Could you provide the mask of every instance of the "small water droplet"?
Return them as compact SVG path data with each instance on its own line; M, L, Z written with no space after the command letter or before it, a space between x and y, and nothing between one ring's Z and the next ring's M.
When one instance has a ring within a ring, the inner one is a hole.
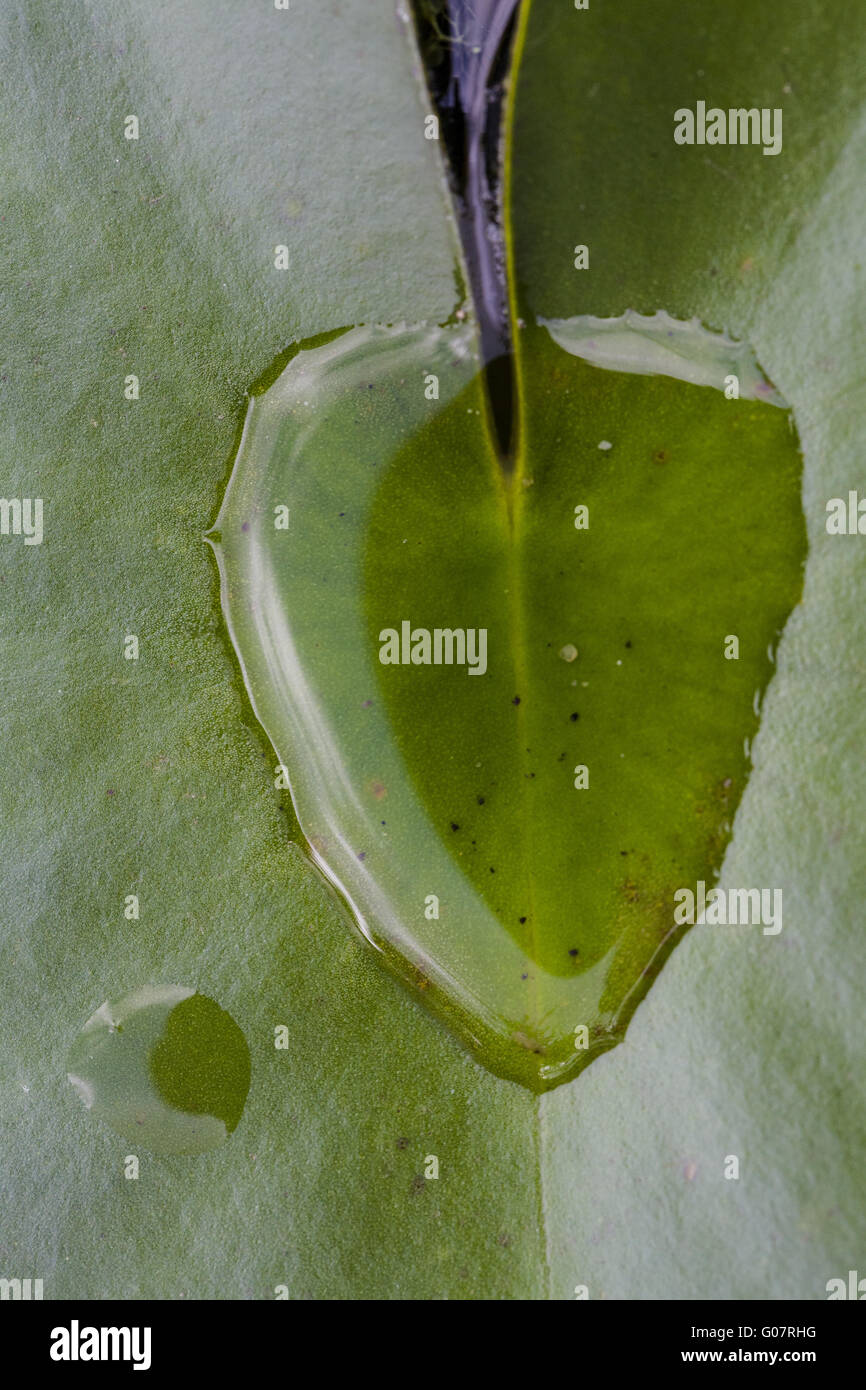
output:
M571 354L601 368L647 375L665 375L697 385L708 385L724 391L733 376L737 379L738 398L762 400L785 409L788 403L763 374L748 343L736 341L725 334L709 330L697 320L676 320L663 310L647 316L628 310L619 317L603 318L587 315L564 319L538 319L557 344ZM655 454L656 462L664 462L664 450ZM597 447L604 450L613 446L603 440Z
M168 1154L192 1154L215 1148L224 1141L240 1121L249 1087L251 1068L248 1044L240 1027L214 1000L183 985L146 986L115 1001L107 1001L90 1016L69 1052L67 1076L88 1110L142 1149Z

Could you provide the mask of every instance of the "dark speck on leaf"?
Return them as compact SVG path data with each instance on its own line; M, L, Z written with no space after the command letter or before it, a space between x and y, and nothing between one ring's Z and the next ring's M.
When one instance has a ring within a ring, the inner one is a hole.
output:
M524 980L528 979L528 974L524 972L521 976L521 979Z
M477 798L477 804L480 806L485 804L485 799L482 795Z
M490 872L493 873L495 873L495 868L491 866L490 868Z
M373 703L374 702L370 699L363 701L361 707L366 709L372 707Z
M521 916L519 919L520 924L524 924L527 920L526 916Z
M568 953L570 957L575 958L580 954L577 948L570 948Z
M360 861L364 861L366 856L366 852L361 852L359 853L358 853L357 857Z
M519 696L515 696L511 702L516 706L521 703L521 699Z
M578 712L573 712L570 716L570 721L575 722L578 720L579 716Z
M625 647L630 649L632 646L632 641L628 639L625 643Z
M459 824L451 822L451 830L454 832L458 831L460 828Z
M241 527L242 532L249 532L249 522L244 521Z

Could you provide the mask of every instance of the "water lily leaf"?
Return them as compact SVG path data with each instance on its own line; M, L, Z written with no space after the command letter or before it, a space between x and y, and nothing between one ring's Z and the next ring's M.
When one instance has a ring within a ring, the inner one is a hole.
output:
M212 559L200 538L215 519L251 387L291 345L352 323L444 322L455 310L454 248L436 154L392 0L293 2L287 12L257 0L32 3L4 12L3 222L8 350L0 377L5 498L45 498L44 545L2 536L4 703L2 1078L0 1088L3 1277L42 1278L49 1298L437 1298L616 1297L814 1298L862 1258L863 1043L858 1013L864 843L863 581L861 541L824 532L825 502L862 485L866 320L861 312L865 213L864 33L858 6L735 0L724 6L523 2L505 150L512 285L528 339L523 389L545 400L545 361L587 383L605 374L553 348L539 322L667 313L744 341L792 409L803 450L803 502L810 544L804 592L780 644L720 884L784 886L785 929L696 926L672 955L617 1046L571 1084L539 1098L479 1065L351 935L343 908L289 836L297 832L224 634ZM138 1181L124 1176L131 1143L86 1113L66 1079L68 1050L100 1001L172 979L209 996L236 1019L250 1045L251 1087L239 1124L220 1147L195 1155L142 1154ZM673 145L674 109L701 101L785 109L783 153ZM426 818L439 774L419 759L406 781ZM373 673L371 711L388 707L401 760L399 705L381 681L400 668ZM611 469L626 432L606 424L586 446L609 440ZM574 270L576 243L590 246L590 272ZM140 636L140 661L123 659L126 633ZM124 139L125 117L139 115L140 141ZM140 376L140 400L122 395L128 373ZM274 268L275 245L287 244L289 270ZM140 897L140 920L123 915L127 895ZM739 1156L739 1180L725 1179L725 1156ZM771 527L778 497L768 490L763 509Z

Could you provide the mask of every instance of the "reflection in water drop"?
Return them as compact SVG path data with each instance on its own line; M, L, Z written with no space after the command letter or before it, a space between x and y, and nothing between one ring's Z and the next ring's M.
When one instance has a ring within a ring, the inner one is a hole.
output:
M503 464L509 468L516 407L502 203L502 115L518 0L412 0L421 56L431 97L441 120L455 214L460 234L477 326L492 419Z
M165 1154L197 1153L219 1146L236 1127L242 1114L250 1082L250 1056L245 1037L234 1019L212 999L184 986L146 986L116 1001L106 1001L87 1021L68 1055L67 1076L87 1108L140 1147Z

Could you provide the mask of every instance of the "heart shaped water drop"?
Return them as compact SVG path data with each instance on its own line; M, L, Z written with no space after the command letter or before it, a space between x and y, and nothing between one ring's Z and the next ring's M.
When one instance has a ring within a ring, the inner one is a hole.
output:
M521 427L513 470L503 471L495 450L470 327L359 328L297 355L268 390L251 401L243 439L212 539L220 562L224 610L254 706L286 771L300 824L317 863L340 891L363 935L493 1070L538 1090L560 1083L622 1038L630 1015L687 925L675 915L678 893L715 882L751 765L750 750L779 635L800 594L806 537L800 501L800 455L788 413L743 346L660 316L632 318L612 331L578 321L525 328L518 354ZM659 361L657 334L673 342L674 367Z

